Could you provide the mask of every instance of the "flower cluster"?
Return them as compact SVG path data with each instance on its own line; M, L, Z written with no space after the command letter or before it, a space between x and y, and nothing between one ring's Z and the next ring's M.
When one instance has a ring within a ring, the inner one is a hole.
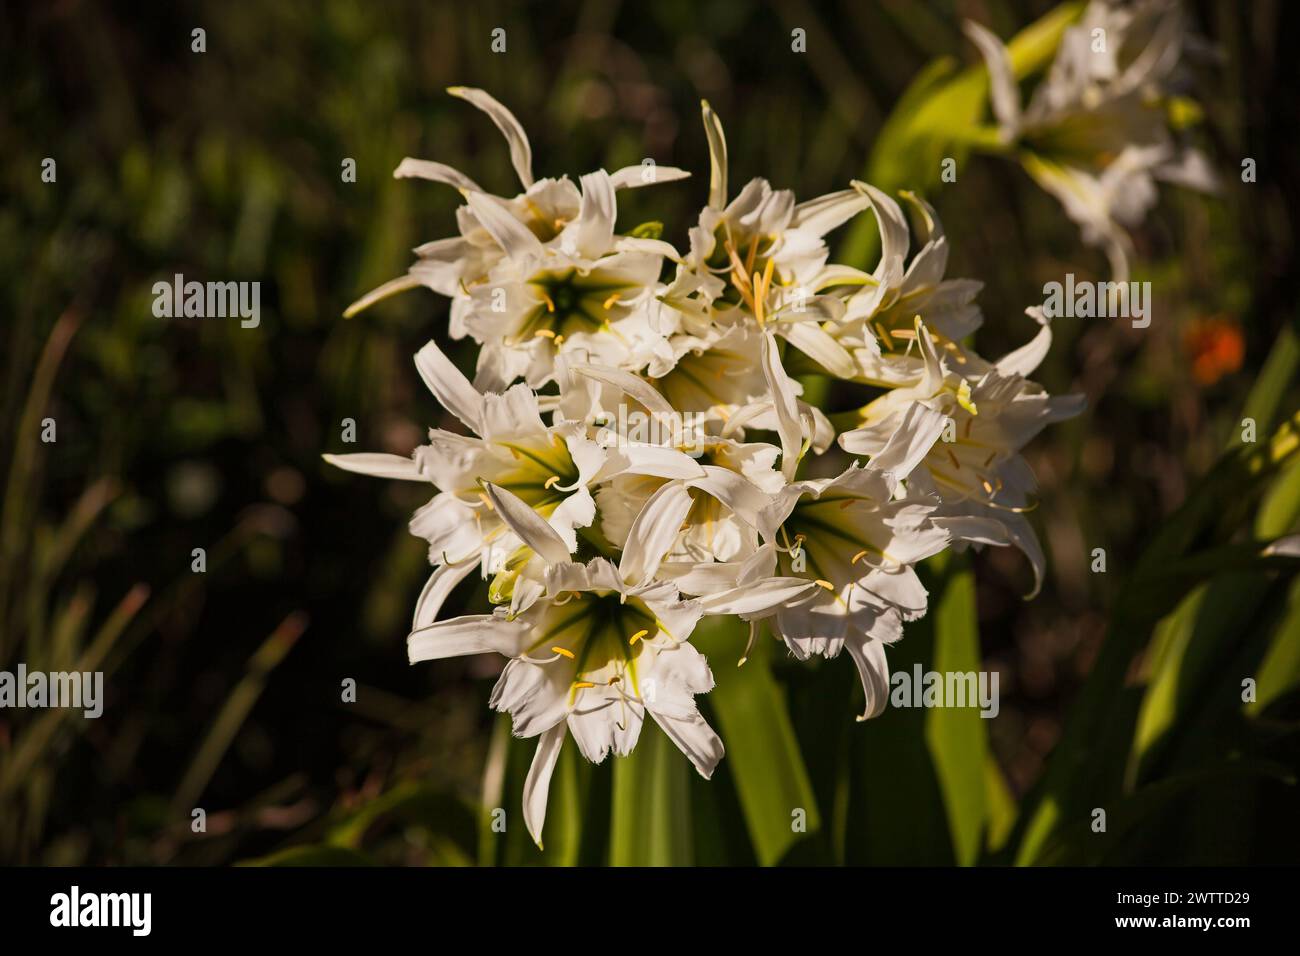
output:
M1085 242L1105 249L1116 281L1127 281L1133 245L1126 230L1140 224L1157 199L1157 179L1208 192L1216 188L1216 178L1203 154L1177 140L1174 131L1195 121L1200 110L1192 100L1177 95L1184 48L1192 42L1186 27L1185 14L1179 0L1091 0L1077 23L1065 30L1054 60L1023 110L1009 51L993 33L969 20L964 29L987 63L992 107L1003 141L1018 148L1023 166L1079 226Z
M965 343L981 323L977 281L945 278L949 246L932 207L904 192L912 224L897 201L864 182L805 203L757 178L731 195L723 125L705 102L702 112L712 159L708 198L683 252L646 227L619 234L615 220L619 190L684 179L685 171L651 165L534 181L529 142L512 113L482 90L450 91L486 112L505 135L523 192L497 197L447 165L407 158L395 173L451 184L463 194L458 236L422 245L408 273L363 298L351 312L398 290L423 285L450 298L450 335L477 343L477 370L471 382L432 341L414 357L422 379L463 430L434 429L409 458L380 454L326 456L350 471L432 484L437 493L411 518L411 533L427 540L434 571L418 600L408 644L411 662L494 651L509 659L491 696L491 706L512 715L515 735L539 738L524 797L526 826L540 843L550 775L567 732L590 761L630 752L649 716L707 778L724 754L722 742L696 707L714 677L690 638L703 615L730 615L749 622L751 643L764 625L799 659L848 651L860 673L868 717L881 713L889 693L886 649L928 606L915 564L950 547L1013 545L1028 555L1037 580L1044 558L1027 519L1036 486L1019 450L1045 425L1079 412L1080 398L1053 398L1027 377L1048 350L1051 330L1039 311L1034 339L996 362L983 359ZM881 234L881 259L872 273L830 262L825 234L864 212L875 215ZM869 402L835 420L808 400L791 370L852 384ZM440 620L441 607L455 585L477 570L489 583L490 613ZM800 464L837 443L848 467L833 477L808 478ZM675 426L627 429L630 420Z

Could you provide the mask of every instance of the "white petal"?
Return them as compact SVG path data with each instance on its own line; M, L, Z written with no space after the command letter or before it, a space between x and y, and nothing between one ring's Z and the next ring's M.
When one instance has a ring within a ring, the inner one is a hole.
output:
M407 637L408 655L410 663L483 653L495 652L511 657L517 655L528 634L527 628L522 622L510 621L496 615L470 615L431 625Z
M427 386L440 403L475 433L481 433L483 413L483 397L431 339L415 356L416 367Z
M674 415L674 410L671 404L652 386L639 377L624 371L605 366L575 363L571 367L572 371L586 378L617 388L640 403L651 413L666 415Z
M412 630L417 630L434 622L446 598L463 579L479 565L474 561L465 561L458 564L444 564L433 571L417 600L413 617Z
M525 543L549 564L568 562L570 558L570 551L554 528L531 507L511 492L485 481L484 486L496 512Z
M721 211L727 204L728 178L728 162L726 141L720 120L711 108L707 101L701 100L702 116L709 148L711 164L708 208Z
M782 449L782 473L789 480L793 479L803 444L803 431L798 416L797 403L792 383L783 369L775 340L771 333L764 332L762 340L762 362L765 375L771 391Z
M416 462L412 458L382 453L353 453L340 455L325 454L321 457L327 462L344 470L372 476L403 480L428 481L428 477L421 473Z
M475 216L492 237L511 259L542 255L543 249L541 242L509 209L500 198L481 192L470 192L465 194L467 202Z
M743 585L724 592L703 595L698 599L708 615L737 615L747 618L761 616L781 606L799 601L815 592L820 587L816 582L797 577L778 577L753 584Z
M829 194L797 205L794 210L790 225L820 237L869 207L870 203L858 190L848 189Z
M401 292L420 287L422 283L418 277L408 274L389 281L369 292L348 306L342 315L346 318L350 318L379 301Z
M686 487L675 481L661 487L646 501L631 527L626 545L619 564L619 576L626 584L637 586L650 580L680 531L681 526L692 506L692 500Z
M853 377L857 369L852 357L832 336L813 321L782 323L777 330L794 346L837 378L845 379Z
M394 178L418 178L450 185L458 189L471 192L482 192L481 187L472 179L450 166L437 162L407 157L403 159L393 174Z
M875 457L871 459L871 466L890 473L898 478L906 478L925 457L942 434L947 417L918 403L912 403L907 409L895 433ZM851 432L842 435L844 449L851 451Z
M857 719L864 720L879 716L884 710L889 696L889 669L885 652L885 645L879 641L854 635L846 639L846 646L858 669L866 697L866 705L863 714Z
M673 479L700 479L706 472L694 458L673 448L634 444L627 444L608 450L608 459L592 481L604 481L622 474L630 474Z
M706 779L710 778L716 766L726 752L722 740L697 711L687 718L671 717L647 708L656 722L675 744L690 760L700 774Z
M977 22L966 20L962 29L978 49L986 64L989 76L990 96L994 113L1004 136L1009 138L1015 135L1020 125L1020 103L1019 94L1008 51L999 38Z
M690 173L679 168L646 163L622 168L609 175L614 189L633 188L681 180L690 177Z
M523 809L525 825L538 847L542 849L542 835L551 778L566 734L566 724L562 721L541 735L524 785L523 796Z
M1026 344L1004 356L993 364L1000 374L1027 376L1035 370L1049 352L1052 340L1052 335L1050 325L1041 307L1031 307L1025 311L1040 324L1040 328L1037 334Z
M581 176L582 200L578 219L564 231L572 233L577 251L586 258L595 259L607 253L612 245L614 226L617 211L613 185L608 174L603 169Z
M534 181L531 169L531 148L525 132L513 114L503 105L489 94L479 89L463 87L450 87L447 92L470 103L487 114L498 127L506 139L509 146L512 163L525 189L532 186Z

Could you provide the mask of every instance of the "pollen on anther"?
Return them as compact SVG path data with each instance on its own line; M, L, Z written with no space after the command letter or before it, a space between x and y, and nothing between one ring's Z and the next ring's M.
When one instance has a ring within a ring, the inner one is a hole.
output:
M554 653L561 655L570 659L575 659L575 656L573 652L565 648L558 646L553 646L549 649Z
M819 586L829 591L834 591L835 589L834 585L828 581L823 579L819 579L814 582Z
M631 636L629 640L629 645L634 645L639 640L645 637L649 633L647 629L642 629Z

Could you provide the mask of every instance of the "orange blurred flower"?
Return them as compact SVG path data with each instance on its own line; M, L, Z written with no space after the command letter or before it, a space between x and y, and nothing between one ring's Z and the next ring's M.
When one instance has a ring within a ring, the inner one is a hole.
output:
M1199 385L1208 386L1215 384L1225 375L1238 371L1243 363L1245 347L1244 340L1240 327L1235 321L1223 314L1194 320L1185 332L1184 346L1192 361L1193 377Z

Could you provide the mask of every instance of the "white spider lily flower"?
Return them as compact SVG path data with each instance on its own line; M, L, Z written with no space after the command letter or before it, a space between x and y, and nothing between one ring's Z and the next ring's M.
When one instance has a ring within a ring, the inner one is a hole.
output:
M417 260L404 276L391 280L362 297L344 312L349 317L392 295L422 285L459 303L466 289L479 284L507 253L491 231L484 227L475 210L468 203L456 210L460 235L423 244L415 249ZM579 191L568 177L533 179L531 147L522 125L508 109L484 90L466 87L450 87L447 92L485 112L505 137L523 191L511 198L493 196L508 214L544 243L554 239L579 216L581 201ZM491 195L469 176L444 163L407 157L395 168L394 179L416 178L450 185L465 194ZM674 167L646 164L619 169L609 176L615 190L677 181L689 177L689 172ZM454 319L452 331L454 338L462 337L464 331Z
M1031 562L1035 581L1031 597L1039 591L1045 562L1036 534L1024 514L1032 509L1036 481L1019 451L1047 425L1073 417L1083 411L1084 399L1079 395L1051 397L1043 388L1025 378L1042 355L1038 341L1011 355L1005 366L990 366L974 381L948 370L919 321L916 336L925 364L925 374L919 385L889 391L861 410L863 425L839 435L839 444L850 453L872 456L882 454L918 403L940 416L944 430L942 439L932 444L908 480L909 490L939 495L944 505L934 517L935 523L952 531L955 539L987 544L1017 546Z
M1022 146L1021 160L1028 173L1060 202L1069 216L1080 226L1085 242L1105 249L1116 281L1127 281L1132 248L1126 230L1139 224L1156 200L1157 179L1208 192L1216 189L1215 177L1202 153L1178 143L1170 132L1169 89L1187 41L1185 18L1178 0L1153 0L1132 4L1092 0L1078 23L1064 31L1055 59L1023 110L1007 47L986 28L967 20L965 30L985 61L990 75L990 98L1002 140Z
M799 204L790 190L774 190L765 179L752 180L728 203L726 142L719 118L704 101L702 111L711 157L710 199L690 237L690 252L684 264L701 278L688 281L681 272L663 300L685 314L687 331L696 337L706 334L698 325L707 315L727 326L743 320L762 326L772 322L777 331L834 376L847 377L854 367L851 358L825 329L839 320L842 309L837 298L816 294L828 285L826 264L829 253L823 236L869 206L868 200L855 189L844 190ZM840 269L831 274L847 281L850 272ZM715 281L719 276L727 280L720 289Z
M438 566L416 607L416 627L434 619L447 593L476 563L484 576L497 574L507 562L517 562L520 541L496 512L481 486L486 481L508 490L535 510L553 529L570 553L577 550L577 529L590 526L597 513L591 487L625 472L657 474L668 478L695 478L703 471L688 455L666 450L645 457L623 451L613 455L589 438L584 423L560 420L548 426L542 421L535 393L522 383L501 394L479 392L431 340L416 355L416 366L433 395L474 434L468 436L432 428L428 444L417 448L410 458L370 453L323 456L333 465L359 473L432 483L440 492L411 518L410 532L429 541L431 562Z
M502 201L482 194L468 194L469 204L505 251L505 257L469 294L469 300L458 321L483 347L479 355L478 381L499 388L520 377L536 389L554 378L555 356L570 352L583 360L636 371L668 355L667 330L660 327L660 305L654 298L664 257L677 258L672 246L658 241L616 236L614 190L610 175L602 170L582 177L582 201L579 216L548 243L543 243L504 209Z
M883 647L901 637L903 622L924 616L928 596L912 565L943 550L951 541L951 533L931 520L939 504L937 497L917 494L902 484L939 436L943 416L914 404L887 446L866 468L855 464L836 478L791 483L756 517L766 542L761 552L747 565L736 565L735 586L717 591L718 582L697 576L680 583L684 590L713 585L699 600L708 614L735 614L752 622L765 619L798 660L817 654L835 658L846 646L858 669L868 704L861 720L881 713L888 693L888 668Z
M697 602L682 599L674 586L653 579L662 555L691 504L683 487L668 484L647 503L617 566L601 557L584 564L570 562L563 542L526 502L490 484L487 492L516 533L545 563L546 596L515 616L499 608L495 614L464 617L428 626L409 636L408 649L411 662L494 651L510 658L493 691L489 705L512 716L515 736L540 738L523 795L525 823L534 840L541 846L549 782L566 732L571 733L584 757L599 764L610 752L624 756L634 749L647 713L707 779L725 752L721 740L700 715L693 696L712 690L714 681L705 659L688 641L703 611Z

